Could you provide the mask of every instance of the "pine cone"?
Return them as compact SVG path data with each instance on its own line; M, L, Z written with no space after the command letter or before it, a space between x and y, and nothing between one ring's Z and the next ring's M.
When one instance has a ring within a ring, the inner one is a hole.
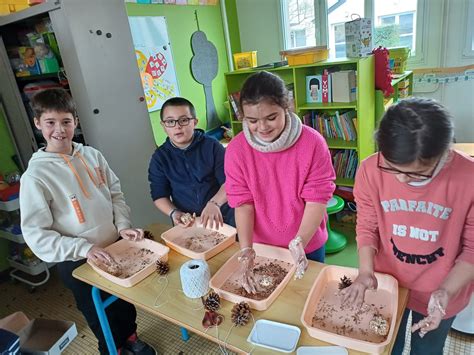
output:
M215 311L219 310L220 306L220 297L216 292L212 291L211 291L207 297L204 304L205 308L210 311Z
M154 240L154 236L151 231L145 230L144 233L144 237L145 239L149 239Z
M246 325L249 321L251 316L251 312L250 308L248 304L244 302L240 302L240 303L234 305L231 312L231 319L233 324L237 326L242 326Z
M352 280L344 275L341 279L340 277L340 281L338 286L340 290L341 290L348 287L352 284Z
M167 274L169 270L169 265L167 262L159 260L157 260L156 263L156 270L158 274L163 275Z

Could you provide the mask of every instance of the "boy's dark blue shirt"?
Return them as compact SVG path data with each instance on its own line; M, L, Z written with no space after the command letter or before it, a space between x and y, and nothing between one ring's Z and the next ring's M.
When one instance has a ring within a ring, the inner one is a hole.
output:
M153 201L164 197L171 198L173 203L179 210L200 215L207 203L217 192L225 182L224 165L224 157L225 149L217 140L207 135L200 129L195 129L192 143L185 149L181 149L172 145L169 138L154 152L149 165L148 177L150 184L151 196ZM233 225L233 212L226 203L221 209L225 222Z

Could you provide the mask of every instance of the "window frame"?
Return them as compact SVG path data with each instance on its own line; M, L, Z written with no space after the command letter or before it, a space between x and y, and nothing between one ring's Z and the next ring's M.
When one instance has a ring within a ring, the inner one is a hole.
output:
M463 54L463 59L470 59L474 58L474 50L473 46L474 38L474 0L467 0L467 10L465 13L465 23L463 27L465 30L465 34Z

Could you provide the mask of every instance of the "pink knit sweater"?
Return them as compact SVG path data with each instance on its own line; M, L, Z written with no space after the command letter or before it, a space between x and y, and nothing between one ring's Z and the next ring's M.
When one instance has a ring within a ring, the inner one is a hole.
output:
M311 128L303 126L302 132L296 143L285 151L265 153L257 151L248 144L245 137L242 133L236 136L227 147L225 157L226 190L229 205L234 208L246 204L253 204L255 209L255 216L253 241L287 248L290 241L295 237L301 223L306 201L324 204L330 199L335 187L334 183L335 175L327 145L324 139L318 132ZM309 253L323 246L327 239L326 216L306 248L304 252Z

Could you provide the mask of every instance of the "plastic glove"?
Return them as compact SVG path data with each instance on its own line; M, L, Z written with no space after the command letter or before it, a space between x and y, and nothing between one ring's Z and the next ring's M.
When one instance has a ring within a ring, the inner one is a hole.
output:
M372 290L376 290L378 286L377 280L373 272L371 273L359 273L358 277L354 281L350 286L340 291L340 293L342 296L342 304L354 304L357 308L361 307L364 301L365 297L365 292L367 289Z
M445 311L449 301L449 297L446 290L440 289L435 291L431 294L427 310L428 316L423 319L419 322L413 325L411 329L412 333L419 329L419 334L420 338L430 331L437 329L439 325L446 313Z
M126 240L134 241L138 241L143 240L144 236L144 232L143 229L135 229L131 228L129 229L124 229L119 232L120 237L121 237Z
M241 250L238 258L239 266L239 277L246 292L253 294L257 293L260 289L257 282L256 282L253 270L255 258L256 254L254 249L250 247L246 247Z
M172 220L173 218L174 225L178 225L185 228L191 227L194 223L196 218L196 214L191 215L190 213L185 213L181 211L177 210L172 214Z
M103 264L107 265L111 265L115 264L115 261L111 255L104 249L97 246L93 246L88 252L86 256L90 260L97 265Z
M220 208L214 203L210 201L206 204L206 205L201 214L201 221L203 225L204 228L207 228L209 223L209 227L212 228L219 229L219 227L223 225L223 217Z
M291 254L296 265L296 269L294 279L301 279L304 275L304 273L308 266L308 261L303 247L302 240L300 236L296 236L293 240L290 241L289 246L289 250Z

